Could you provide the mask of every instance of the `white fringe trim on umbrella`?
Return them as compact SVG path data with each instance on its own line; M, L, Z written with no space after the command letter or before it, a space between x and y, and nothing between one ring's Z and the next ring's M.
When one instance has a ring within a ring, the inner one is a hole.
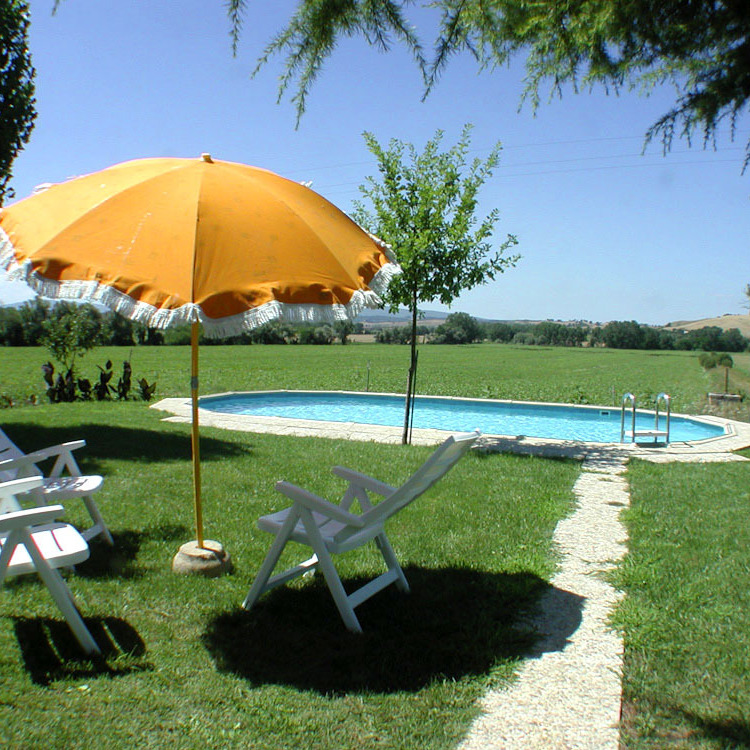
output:
M130 319L154 328L164 328L200 320L205 337L222 338L240 334L274 320L293 322L334 322L354 319L365 307L376 308L382 306L382 295L393 277L402 272L395 262L388 263L379 269L366 290L356 290L348 304L295 304L272 301L237 315L216 319L207 317L198 304L190 303L175 309L162 309L137 300L107 285L94 281L52 281L33 272L30 260L19 264L15 257L12 245L6 233L0 227L0 267L6 270L11 279L24 281L39 295L50 298L98 303ZM392 257L389 247L378 240L388 257Z

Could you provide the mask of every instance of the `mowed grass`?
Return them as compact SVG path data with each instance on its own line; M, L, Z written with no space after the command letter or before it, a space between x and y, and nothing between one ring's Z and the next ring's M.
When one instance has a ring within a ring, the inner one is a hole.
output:
M258 516L285 506L272 487L282 477L336 500L344 487L328 470L334 464L351 465L397 485L428 456L430 448L258 435L206 429L201 433L206 537L219 539L235 558L235 573L214 581L174 575L169 564L179 545L193 537L189 426L160 422L161 413L134 402L49 405L4 410L2 426L25 450L77 437L87 439L81 468L107 477L97 501L115 536L114 551L94 540L91 558L67 578L88 623L107 651L102 662L84 660L44 587L31 576L7 582L0 591L0 727L8 747L273 748L455 748L477 711L477 700L489 685L507 683L535 637L517 624L548 584L556 563L550 540L557 521L570 511L578 464L522 457L470 454L434 489L393 519L388 531L413 589L408 596L389 589L357 609L366 633L358 637L345 631L324 584L316 577L270 592L250 614L239 608L271 540L254 526ZM347 588L383 569L373 549L353 551L338 562ZM69 521L85 526L89 520L81 508L70 503Z
M624 392L633 392L645 408L661 390L670 392L675 412L700 413L708 390L714 390L717 371L704 373L694 352L629 351L478 344L467 346L420 346L417 392L424 394L619 406ZM345 346L202 346L200 350L201 394L238 390L287 389L326 389L404 393L409 353L404 345L354 344ZM157 382L156 398L189 395L190 347L136 347L132 349L133 376ZM42 348L5 348L0 369L0 393L21 401L33 394L42 401L45 389L39 366L49 358ZM118 379L123 361L132 355L128 348L99 348L87 354L80 364L80 372L90 379L98 377L97 365L111 359ZM735 372L742 373L739 361Z
M2 425L25 449L82 436L88 440L83 469L108 477L99 502L115 533L115 553L95 542L90 560L68 579L91 626L110 647L102 663L82 661L45 590L31 576L5 586L0 593L0 721L10 746L110 747L391 748L455 748L477 710L477 699L489 685L508 682L534 636L519 626L519 616L531 608L554 571L551 531L571 507L571 489L580 468L571 462L509 456L469 455L437 488L398 516L388 530L413 586L410 596L386 591L358 610L366 632L359 638L345 632L323 584L305 580L271 593L249 614L238 608L269 543L254 526L256 517L285 505L272 484L282 477L335 499L342 488L327 468L345 463L397 484L428 455L431 449L202 430L206 536L220 539L235 557L236 573L214 582L177 577L168 568L177 546L193 537L188 427L160 422L160 414L134 402L26 407L2 411ZM747 468L743 465L635 465L629 473L635 499L628 519L632 548L618 581L628 595L616 619L626 639L624 747L728 748L748 746L747 621ZM702 371L694 353L581 350L481 345L420 348L419 393L618 405L622 391L634 391L641 401L663 389L672 393L674 411L699 412L723 373ZM201 347L201 393L276 388L365 390L368 375L370 390L403 392L409 351L401 346L359 345L324 347ZM189 349L139 347L132 351L134 376L158 381L157 397L188 395ZM4 349L0 361L0 393L21 400L35 392L44 403L39 365L48 358L42 349ZM378 571L376 555L364 549L341 560L347 587ZM129 349L99 349L86 356L82 370L88 377L109 357L118 370ZM736 355L733 376L748 378L750 355ZM73 506L68 518L85 526L86 515Z
M615 624L625 632L624 705L622 734L623 750L660 750L664 748L721 749L750 748L750 563L747 552L750 548L750 463L657 465L635 461L630 465L631 507L625 514L630 536L629 552L615 579L626 595L615 616Z

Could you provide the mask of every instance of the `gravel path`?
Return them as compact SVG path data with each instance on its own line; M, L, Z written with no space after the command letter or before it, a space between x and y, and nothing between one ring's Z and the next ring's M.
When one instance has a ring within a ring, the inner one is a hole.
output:
M483 714L476 720L460 750L490 750L577 749L618 750L621 692L622 640L606 623L620 594L604 580L604 575L625 553L626 530L619 520L619 512L629 504L628 487L622 475L626 465L625 457L598 457L584 460L581 474L573 489L578 503L576 511L558 524L554 537L562 558L559 572L552 581L552 587L541 600L538 614L533 623L544 636L510 688L489 692L482 701Z

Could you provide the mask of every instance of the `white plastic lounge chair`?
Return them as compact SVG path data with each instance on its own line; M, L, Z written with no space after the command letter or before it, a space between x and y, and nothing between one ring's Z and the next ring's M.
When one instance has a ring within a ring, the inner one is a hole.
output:
M0 481L9 481L14 479L35 476L42 477L43 481L42 486L28 494L37 506L62 503L70 499L81 498L93 522L92 526L81 533L87 542L100 533L109 545L113 544L112 536L92 496L100 489L103 483L103 477L96 475L82 476L72 452L86 445L84 440L73 441L46 448L25 455L0 428ZM54 459L54 463L47 478L36 465L50 459Z
M88 654L99 654L100 650L82 619L72 594L56 568L74 565L89 558L89 548L81 534L71 525L53 521L64 514L64 508L59 505L7 512L0 515L0 583L8 576L37 572L47 587L82 648ZM43 480L38 477L15 480L0 484L0 502L6 509L15 505L15 496L40 486Z
M277 482L276 488L295 502L292 506L279 512L261 517L258 521L258 527L276 537L242 606L248 611L263 593L318 567L322 572L346 627L353 632L363 632L353 609L393 582L403 592L409 592L409 586L385 532L384 525L387 520L426 491L451 469L478 439L479 431L448 438L418 470L398 489L358 472L337 466L331 471L350 483L339 506L287 482ZM347 596L330 555L346 552L361 546L373 539L386 563L387 571ZM314 556L300 564L272 577L272 573L286 544L290 540L311 547ZM367 492L382 496L383 500L373 506ZM363 513L355 514L349 510L356 499Z

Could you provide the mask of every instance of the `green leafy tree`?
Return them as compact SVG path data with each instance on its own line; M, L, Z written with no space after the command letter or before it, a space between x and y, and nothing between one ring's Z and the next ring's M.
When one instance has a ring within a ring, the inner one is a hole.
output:
M0 119L0 206L4 203L5 198L14 196L7 186L12 176L12 163L19 152L28 141L36 117L33 80L35 73L27 43L29 20L27 3L20 0L6 0L0 4L0 111L3 115Z
M482 340L484 336L484 331L482 327L475 318L467 313L459 312L448 315L444 323L437 327L435 331L434 343L455 344L467 344Z
M43 324L50 314L51 307L50 303L39 297L34 297L33 299L25 303L18 309L23 329L23 344L29 346L35 346L41 344L41 338L44 332Z
M355 330L354 322L347 320L337 321L334 325L334 330L342 345L346 345L348 341L348 338Z
M403 306L411 311L411 359L409 369L403 442L407 442L412 388L416 366L418 304L437 300L448 305L463 291L487 282L516 262L518 256L504 256L505 252L517 242L510 234L497 250L493 250L492 233L500 213L495 209L477 225L476 213L479 190L498 164L500 148L497 144L485 162L475 159L470 165L466 162L471 128L467 124L458 143L447 151L439 151L443 133L439 130L419 154L413 145L393 139L387 148L382 147L370 132L364 134L368 148L377 159L380 178L369 177L360 190L369 203L355 202L354 219L392 246L403 272L390 283L386 295L386 303L393 313Z
M424 75L426 93L430 90L454 54L469 50L481 68L503 65L516 55L525 53L526 87L524 96L536 107L544 84L559 95L565 83L576 89L600 85L608 91L631 87L643 92L663 83L674 85L677 101L649 130L646 139L661 136L665 149L670 148L675 132L689 139L696 129L709 141L721 121L729 119L733 133L736 119L745 110L750 94L750 16L746 0L538 0L529 3L516 0L423 0L421 6L434 14L438 32L429 61L405 11L414 0L299 0L288 25L268 44L258 62L255 73L275 54L285 57L285 70L280 78L279 99L290 86L297 89L292 97L299 116L304 112L307 95L323 65L341 40L360 35L369 44L387 51L394 40L408 48ZM229 0L235 47L246 0ZM750 159L749 140L744 166Z
M75 374L75 359L96 345L101 324L98 314L93 307L86 305L77 305L65 303L58 303L53 309L49 318L42 323L43 332L41 338L41 342L58 362L62 363L66 371Z

